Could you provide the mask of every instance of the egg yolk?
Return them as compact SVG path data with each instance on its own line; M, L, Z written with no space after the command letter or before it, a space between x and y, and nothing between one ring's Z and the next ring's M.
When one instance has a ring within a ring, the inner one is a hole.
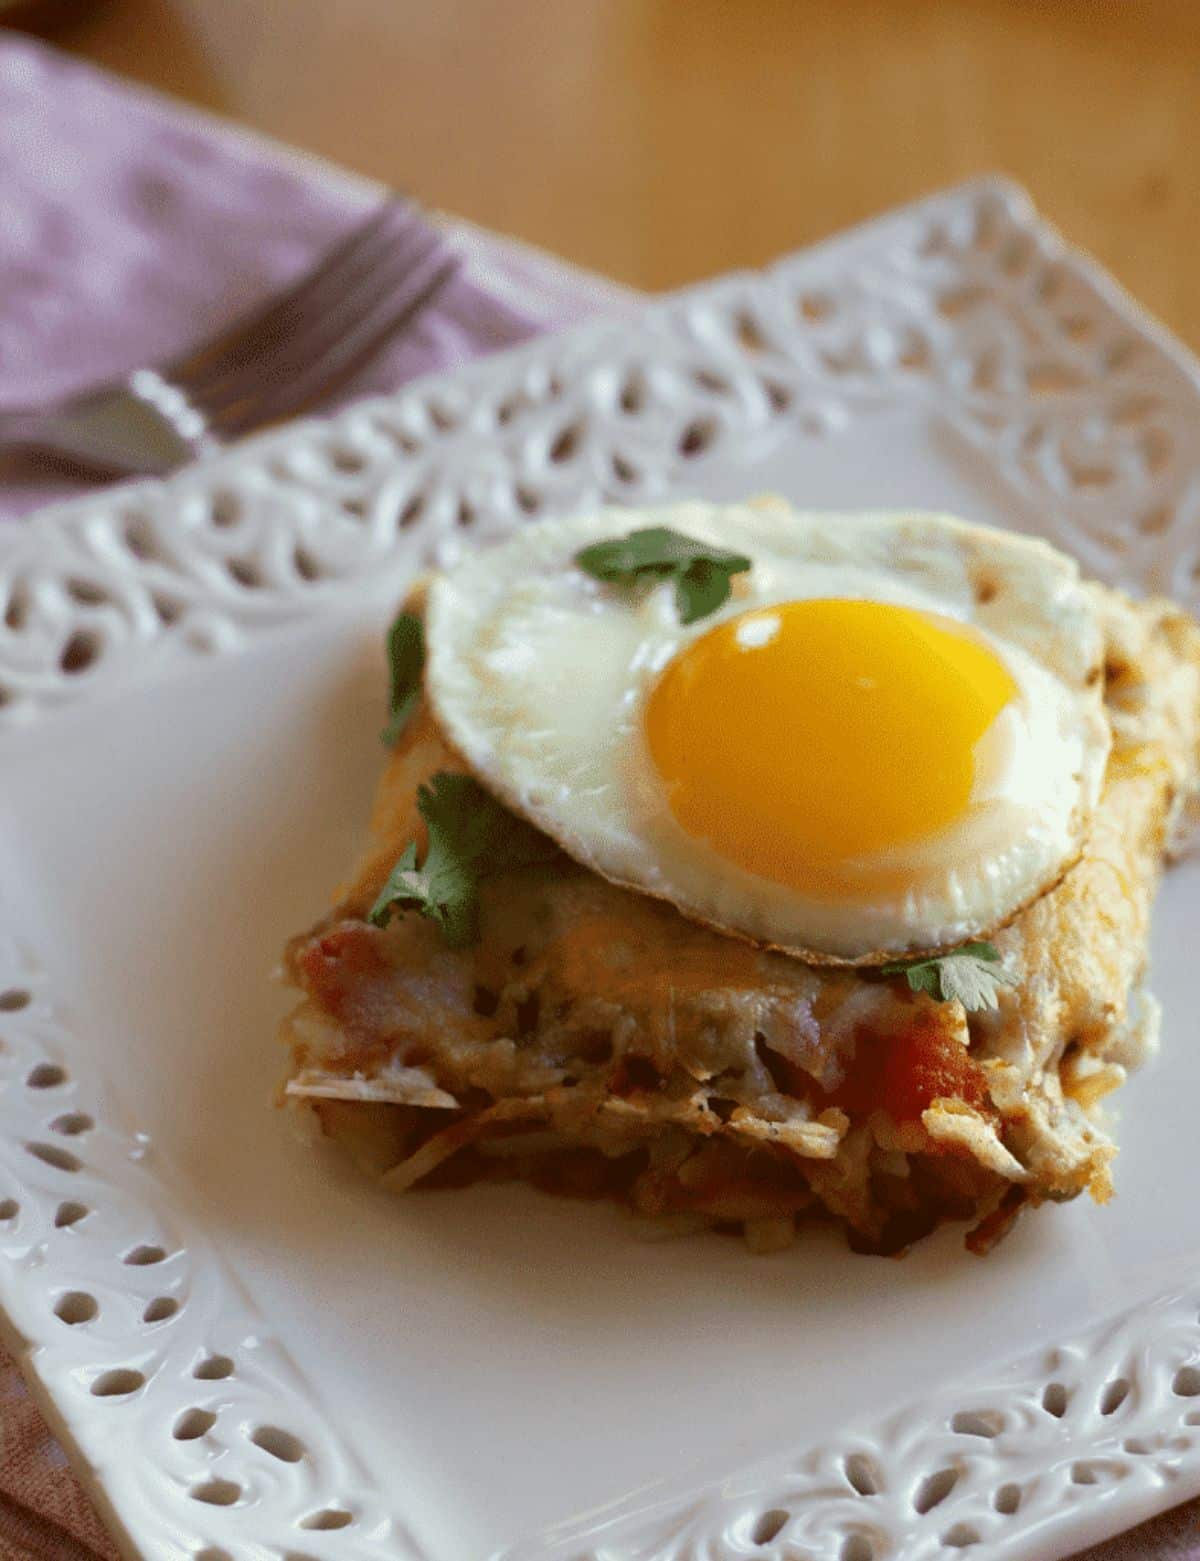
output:
M672 812L682 828L745 870L803 891L847 892L845 865L931 835L963 817L976 780L976 745L1018 690L1005 664L965 626L938 615L884 602L844 599L809 599L753 610L722 622L685 647L668 665L651 691L644 713L646 739Z

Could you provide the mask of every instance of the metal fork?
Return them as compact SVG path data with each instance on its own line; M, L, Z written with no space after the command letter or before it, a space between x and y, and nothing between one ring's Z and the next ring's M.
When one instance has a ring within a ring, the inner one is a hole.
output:
M42 409L0 412L0 449L44 452L113 474L161 474L245 433L310 407L363 366L388 338L411 323L432 302L461 263L446 239L418 215L411 202L388 199L291 287L233 323L213 339L156 368L138 369L124 379Z

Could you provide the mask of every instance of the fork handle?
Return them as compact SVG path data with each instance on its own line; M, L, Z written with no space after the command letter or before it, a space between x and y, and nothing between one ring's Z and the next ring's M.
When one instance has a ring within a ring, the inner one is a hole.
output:
M192 438L145 392L154 386L137 387L138 374L128 384L112 386L62 403L44 410L18 409L0 413L0 450L50 454L104 473L158 475L194 457L202 449L200 437Z

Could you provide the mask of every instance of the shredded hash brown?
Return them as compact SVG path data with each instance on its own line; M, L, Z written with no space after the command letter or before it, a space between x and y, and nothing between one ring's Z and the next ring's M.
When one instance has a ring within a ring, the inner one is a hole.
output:
M972 1221L967 1246L986 1251L1026 1206L1090 1194L1108 1199L1113 1148L1100 1104L1155 1041L1157 1006L1142 988L1150 909L1172 829L1195 795L1200 734L1200 629L1167 602L1136 603L1093 586L1106 640L1105 699L1115 741L1085 851L1060 881L994 938L1016 981L994 1013L969 1013L872 972L809 966L694 925L665 904L608 883L564 856L484 883L479 943L448 949L434 923L407 913L380 930L364 918L407 842L425 842L416 789L439 770L464 768L422 707L394 750L376 798L371 847L331 915L288 945L285 972L304 999L283 1026L292 1061L284 1096L390 1188L453 1186L481 1179L522 1178L556 1194L617 1199L663 1228L738 1228L759 1251L788 1243L798 1216L833 1217L862 1251L898 1252L949 1218Z

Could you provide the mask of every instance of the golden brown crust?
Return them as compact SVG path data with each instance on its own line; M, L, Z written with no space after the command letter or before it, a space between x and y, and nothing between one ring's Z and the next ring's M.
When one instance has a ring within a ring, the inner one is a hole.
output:
M1136 604L1095 586L1108 649L1105 696L1115 741L1100 803L1081 857L1055 887L1019 913L996 940L1018 980L995 1014L970 1015L867 972L814 967L694 925L663 903L611 884L567 860L491 882L484 894L481 944L469 951L448 951L431 924L406 915L381 932L362 921L403 846L424 836L415 801L418 784L439 769L464 769L423 708L394 750L376 797L371 844L333 916L289 947L287 968L308 999L286 1027L294 1058L293 1095L314 1102L327 1132L353 1137L366 1159L396 1167L392 1181L519 1174L557 1190L595 1189L625 1198L642 1214L723 1221L788 1219L811 1206L844 1221L859 1244L894 1249L948 1216L987 1219L980 1246L1024 1204L1108 1192L1112 1147L1095 1112L1139 1050L1139 995L1151 904L1172 819L1196 782L1200 717L1200 630L1167 603ZM368 1103L321 1100L353 1080ZM418 1104L450 1098L454 1109Z

